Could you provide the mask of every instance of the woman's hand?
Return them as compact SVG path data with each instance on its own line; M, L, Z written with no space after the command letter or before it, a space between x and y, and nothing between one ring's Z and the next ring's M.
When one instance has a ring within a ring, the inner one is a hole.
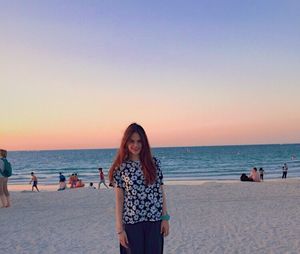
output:
M128 248L128 240L127 235L124 229L122 232L118 234L119 236L119 241L122 246L126 248Z
M169 222L165 220L162 220L161 225L161 235L162 233L164 237L168 236L169 234Z

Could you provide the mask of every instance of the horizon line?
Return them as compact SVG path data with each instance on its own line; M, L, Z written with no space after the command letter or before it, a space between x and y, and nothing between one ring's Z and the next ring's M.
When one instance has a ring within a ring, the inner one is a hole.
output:
M295 142L297 143L264 143L240 144L235 144L215 145L204 145L180 146L155 146L151 147L151 149L164 148L181 148L210 147L215 147L234 146L254 146L273 145L300 145L300 142ZM61 148L53 149L39 149L19 150L7 150L10 152L25 152L52 151L65 151L84 150L101 150L116 149L120 149L117 147L106 147L104 148L73 148L59 149Z

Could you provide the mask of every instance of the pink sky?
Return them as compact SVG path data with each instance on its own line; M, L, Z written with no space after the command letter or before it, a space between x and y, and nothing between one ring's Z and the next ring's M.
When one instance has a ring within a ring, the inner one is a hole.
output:
M272 143L300 143L300 81L299 77L300 59L298 28L300 17L297 12L299 4L282 2L270 5L260 1L248 3L221 3L217 8L209 3L192 2L182 5L178 3L171 6L165 2L158 3L116 4L100 1L91 6L75 1L58 5L54 0L14 4L8 2L2 6L3 13L0 17L1 38L0 43L0 67L1 104L0 147L9 150L102 148L118 147L124 128L133 122L141 123L147 131L152 146L188 146Z

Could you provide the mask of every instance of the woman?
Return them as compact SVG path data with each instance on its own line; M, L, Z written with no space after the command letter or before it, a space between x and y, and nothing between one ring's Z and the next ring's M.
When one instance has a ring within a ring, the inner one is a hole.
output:
M2 205L2 207L10 207L10 198L9 193L7 188L8 178L3 175L5 164L3 160L4 159L6 159L7 155L7 151L2 149L0 149L0 197Z
M249 177L250 181L256 182L260 182L260 177L257 171L257 168L255 167L251 170L250 175Z
M134 254L158 254L163 253L163 237L169 235L169 217L167 210L165 194L163 188L163 176L160 167L160 163L157 159L152 157L148 140L145 131L140 125L134 123L129 125L124 134L116 158L111 167L109 173L109 178L110 182L114 183L116 200L116 206L115 210L116 220L116 230L119 237L120 247L120 253L123 254L129 253Z

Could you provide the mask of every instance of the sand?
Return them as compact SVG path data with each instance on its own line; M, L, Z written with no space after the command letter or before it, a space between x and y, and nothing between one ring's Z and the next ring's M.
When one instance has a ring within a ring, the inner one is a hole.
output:
M165 240L165 253L187 254L206 253L300 253L300 179L279 180L256 183L233 181L177 181L167 182L165 187L168 201L168 209L171 216L170 227L171 233ZM61 192L55 191L58 186L39 186L41 193L31 193L31 185L9 185L13 207L0 209L0 228L1 244L0 253L108 253L118 253L118 242L114 227L114 193L112 189L105 189L97 190L86 188L66 190Z

